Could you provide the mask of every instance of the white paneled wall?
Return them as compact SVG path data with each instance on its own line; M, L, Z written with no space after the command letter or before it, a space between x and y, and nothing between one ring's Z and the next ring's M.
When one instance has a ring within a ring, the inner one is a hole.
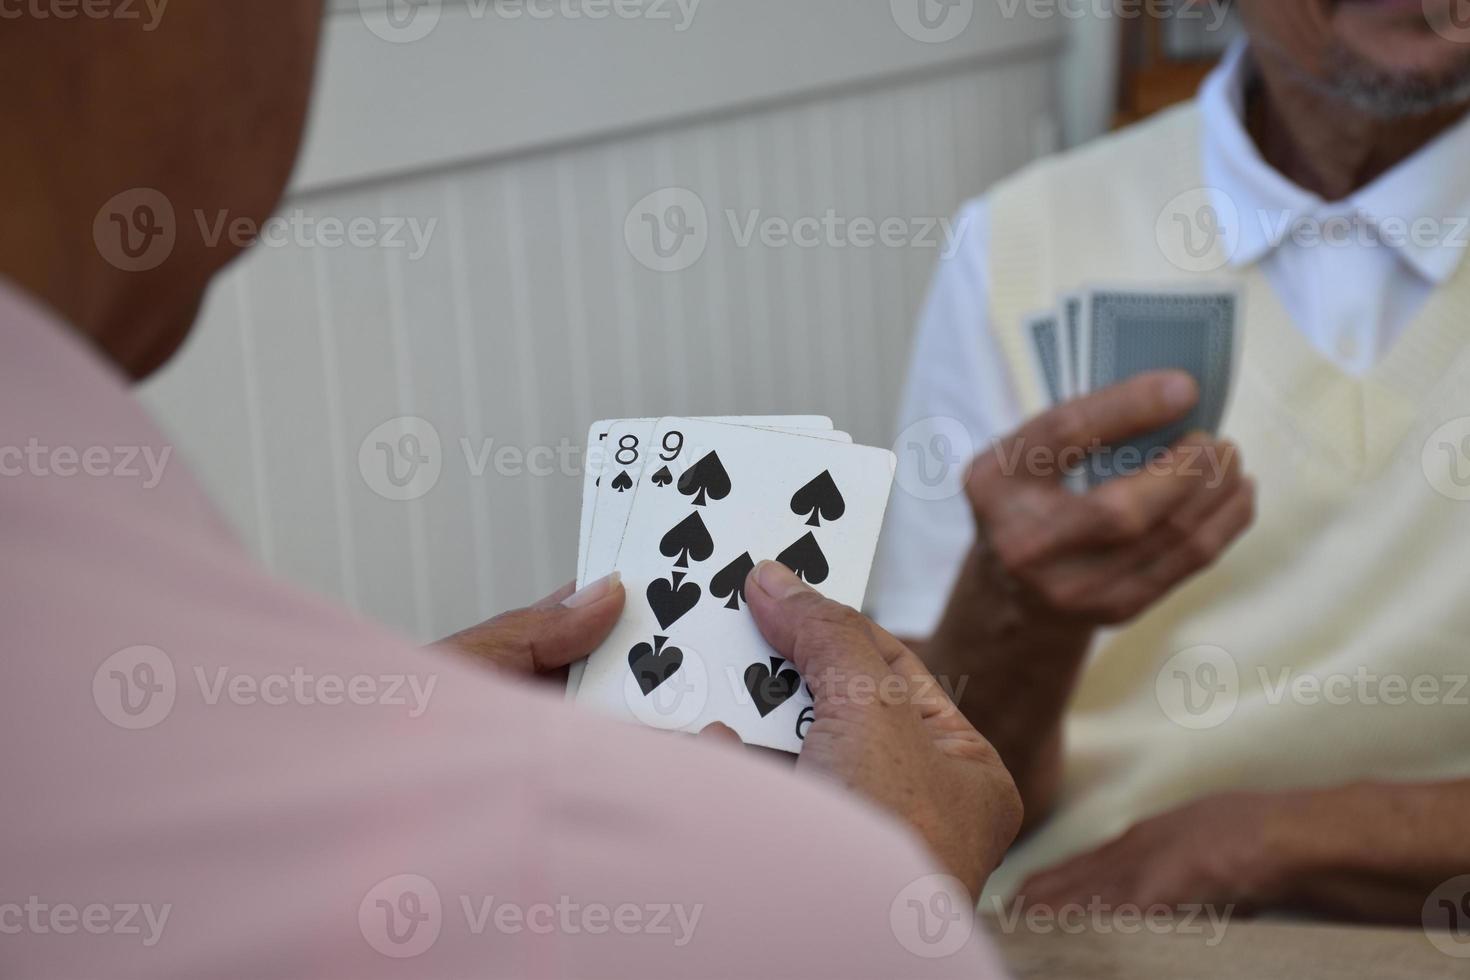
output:
M841 61L844 21L806 26L828 31L837 61L780 94L735 81L663 121L604 113L581 134L554 134L543 120L506 118L509 134L481 134L460 99L438 122L447 132L442 157L396 142L404 112L434 115L431 102L389 108L333 75L373 61L388 78L399 47L366 40L355 12L334 18L312 146L285 215L371 220L379 232L406 218L432 229L427 248L329 247L312 240L258 249L218 282L190 346L144 393L252 549L277 572L422 639L434 638L549 591L574 575L581 443L591 420L603 417L684 414L823 413L863 441L887 444L914 320L938 249L742 246L730 225L761 217L901 218L919 231L1033 156L1051 125L1057 46L1051 29L999 20L968 49L918 44L895 29L886 2L802 0L833 11L875 7L857 20L868 45L893 45L892 63L882 71ZM709 245L701 260L682 272L656 273L637 262L623 236L630 207L650 193L673 185L694 191L708 213ZM390 501L372 490L359 467L359 449L374 427L399 415L425 418L441 437L442 474L430 492L410 502ZM483 100L524 98L536 106L538 77L481 79L483 65L427 57L444 86L484 85ZM773 9L763 0L710 13L715 44L733 20ZM615 75L580 79L601 96L620 85ZM541 476L520 468L504 448L529 453ZM552 44L562 25L547 23L534 43ZM576 75L580 65L560 61L541 70ZM466 20L445 41L465 45ZM354 139L372 151L342 153Z

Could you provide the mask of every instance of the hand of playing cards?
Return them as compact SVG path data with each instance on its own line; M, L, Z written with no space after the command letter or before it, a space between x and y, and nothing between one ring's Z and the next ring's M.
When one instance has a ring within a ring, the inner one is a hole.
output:
M1111 386L1145 372L1175 369L1191 373L1199 386L1199 400L1193 412L1167 427L1091 453L1084 473L1071 478L1077 489L1095 486L1144 467L1152 457L1193 431L1217 436L1224 418L1240 344L1237 332L1242 299L1234 290L1141 292L1122 289L1093 289L1063 298L1060 310L1039 314L1027 319L1026 330L1041 389L1054 406Z
M668 730L696 732L717 721L729 726L748 744L798 752L811 718L812 696L794 667L772 652L745 607L745 579L761 560L779 561L829 598L854 607L862 603L893 478L895 458L888 450L856 446L825 417L667 418L599 422L591 429L583 496L578 586L618 571L627 587L628 605L609 639L584 664L573 668L569 690L576 700L621 718Z

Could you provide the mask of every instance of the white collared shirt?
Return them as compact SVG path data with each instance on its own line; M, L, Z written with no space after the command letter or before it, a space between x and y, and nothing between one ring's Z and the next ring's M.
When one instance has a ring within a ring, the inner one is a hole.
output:
M1470 240L1470 117L1453 127L1423 149L1344 201L1330 202L1295 185L1265 162L1244 126L1245 92L1251 69L1245 43L1235 45L1198 93L1203 135L1203 175L1221 219L1232 268L1260 266L1297 328L1326 357L1351 374L1365 375L1396 340L1435 289L1456 271ZM919 327L898 428L936 417L951 419L967 430L977 452L1024 421L989 314L990 205L983 197L966 205L957 226L969 229L939 266ZM900 492L894 495L878 563L872 609L881 623L897 635L926 638L935 627L958 569L973 540L973 525L962 495L934 502Z

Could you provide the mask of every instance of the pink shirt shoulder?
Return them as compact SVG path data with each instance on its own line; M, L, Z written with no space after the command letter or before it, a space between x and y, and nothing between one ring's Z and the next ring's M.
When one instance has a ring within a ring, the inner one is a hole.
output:
M962 900L943 888L929 858L906 832L852 798L738 754L584 718L547 696L444 653L424 651L269 579L245 555L121 379L54 319L0 283L0 621L7 639L0 695L0 825L7 829L0 857L0 974L33 977L468 977L990 977L1001 973Z

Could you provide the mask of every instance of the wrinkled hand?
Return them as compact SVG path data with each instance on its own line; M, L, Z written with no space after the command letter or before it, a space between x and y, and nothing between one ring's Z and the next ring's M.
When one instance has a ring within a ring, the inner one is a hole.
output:
M625 591L618 576L614 575L590 584L578 593L571 584L529 608L506 613L444 640L438 645L468 654L509 672L524 675L558 675L569 665L588 656L601 645L618 621L625 601Z
M815 700L814 717L797 763L798 771L820 771L904 819L924 837L935 854L976 897L1018 832L1022 813L1020 798L997 753L955 707L917 657L901 643L854 610L826 599L777 562L764 562L751 573L746 590L747 601L761 631L777 652L793 662L809 685Z
M1031 609L1051 620L1072 620L1086 626L1116 625L1136 617L1186 579L1213 563L1254 520L1254 484L1243 475L1236 446L1198 434L1189 436L1137 474L1112 481L1081 496L1068 491L1050 460L1082 461L1084 451L1155 430L1186 416L1199 396L1192 377L1178 372L1156 372L1056 407L1032 420L998 447L974 461L966 489L977 522L984 566Z
M1029 878L1017 892L1024 905L1060 910L1065 907L1100 902L1106 907L1134 906L1144 910L1156 905L1175 907L1183 905L1237 906L1244 913L1272 904L1284 874L1272 842L1286 799L1272 794L1236 793L1206 798L1139 823L1116 840Z

